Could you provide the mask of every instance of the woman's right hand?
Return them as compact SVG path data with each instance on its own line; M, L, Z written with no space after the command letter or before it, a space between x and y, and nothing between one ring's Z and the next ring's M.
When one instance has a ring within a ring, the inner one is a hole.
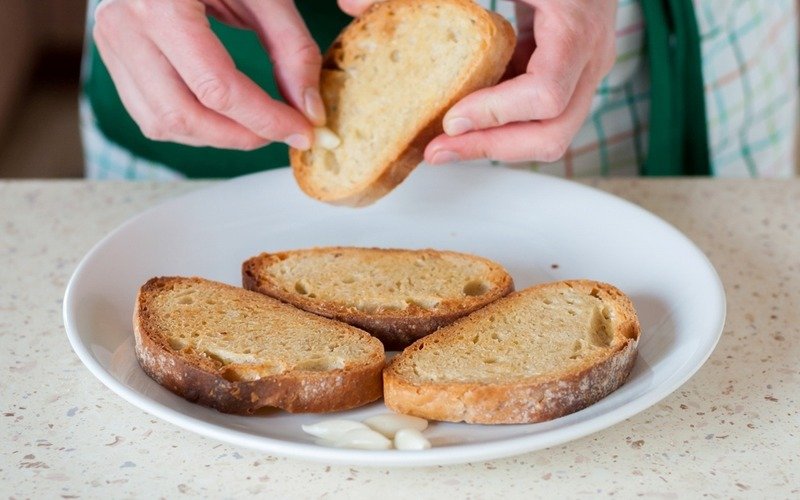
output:
M292 0L109 0L105 0L97 8L93 35L100 54L109 71L125 107L145 136L153 140L177 142L190 145L247 150L258 148L274 141L284 142L298 149L309 149L313 139L313 126L325 124L325 110L319 93L320 51L307 29ZM274 100L260 87L235 67L234 61L210 28L206 11L226 23L255 30L271 57L278 86L288 104Z

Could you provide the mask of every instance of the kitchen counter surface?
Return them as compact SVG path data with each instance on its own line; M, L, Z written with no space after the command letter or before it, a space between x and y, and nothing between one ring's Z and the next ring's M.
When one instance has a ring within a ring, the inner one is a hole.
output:
M164 199L212 184L208 181L157 184L72 181L32 181L0 182L0 435L0 496L7 498L242 497L260 493L273 498L348 497L352 498L629 497L787 498L800 496L800 195L800 180L780 181L630 179L593 181L589 184L627 199L661 216L689 236L708 256L724 281L729 310L722 337L713 355L693 378L657 405L611 428L556 447L507 459L465 465L402 469L330 466L271 456L204 438L152 417L118 397L91 375L70 348L62 322L62 299L70 275L89 248L127 218Z

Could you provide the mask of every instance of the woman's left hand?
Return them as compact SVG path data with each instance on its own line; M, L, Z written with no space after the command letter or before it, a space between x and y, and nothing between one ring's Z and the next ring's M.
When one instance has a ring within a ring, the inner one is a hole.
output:
M615 26L616 0L517 0L518 45L504 81L495 86L476 91L456 103L446 114L443 121L444 133L426 146L425 159L432 164L440 164L463 160L486 158L509 162L530 160L549 162L561 158L588 115L596 87L613 66L615 59ZM351 14L358 14L375 0L338 0L342 9Z

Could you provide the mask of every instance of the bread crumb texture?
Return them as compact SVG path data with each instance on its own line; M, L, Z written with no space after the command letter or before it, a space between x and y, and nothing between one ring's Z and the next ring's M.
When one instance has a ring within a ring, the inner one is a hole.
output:
M495 277L498 268L485 260L462 254L432 251L398 251L342 248L337 250L288 253L282 254L270 265L264 269L265 277L286 291L320 301L332 302L367 313L386 311L401 311L411 308L434 310L444 302L457 301L483 296L499 285Z
M478 18L475 8L465 9L463 1L397 1L378 6L354 22L337 41L329 52L321 77L321 87L327 115L327 126L341 138L341 146L335 149L314 148L304 154L304 163L309 165L310 182L318 189L332 193L343 193L370 182L377 174L374 166L391 164L398 157L398 151L410 144L423 127L435 118L441 105L450 101L459 85L474 70L496 29L487 12Z
M458 382L501 383L571 370L582 364L589 363L604 354L613 341L614 310L597 297L580 293L567 287L546 296L531 294L518 294L506 299L509 303L492 314L483 314L459 323L451 328L448 335L427 340L417 346L410 361L398 366L400 374L415 382Z
M575 280L538 285L509 295L414 343L392 361L384 372L384 398L387 406L396 411L429 419L491 424L539 422L577 411L597 401L617 388L625 381L634 363L639 334L639 324L631 302L622 292L610 285L591 281Z
M208 284L202 280L175 278L151 281L140 314L149 331L173 351L219 373L228 380L255 380L261 377L295 371L318 372L346 369L351 365L368 363L377 355L382 356L382 348L366 333L301 311L260 294L217 283Z

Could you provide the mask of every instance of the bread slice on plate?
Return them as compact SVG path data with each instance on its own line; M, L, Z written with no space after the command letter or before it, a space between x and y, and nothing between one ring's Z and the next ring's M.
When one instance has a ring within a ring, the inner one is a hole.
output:
M490 260L468 254L427 249L413 250L346 247L327 247L274 253L263 253L244 262L242 268L244 287L284 301L308 311L354 325L376 336L388 350L398 350L441 327L510 293L513 289L513 279L502 266Z
M535 286L510 295L416 342L392 360L384 372L384 402L393 411L434 420L487 424L530 423L553 419L579 410L594 403L618 388L627 378L635 361L640 328L632 303L619 289L607 284L583 280L556 282Z
M293 412L329 412L357 407L381 398L381 372L385 363L384 349L378 341L366 333L350 326L311 314L257 293L200 278L161 277L151 279L141 287L136 300L134 317L135 349L139 363L147 374L162 386L187 399L227 413L248 414L262 407L277 407Z
M357 206L370 204L397 186L422 160L426 144L442 132L442 120L446 111L461 98L476 90L496 83L503 74L515 46L515 34L510 24L499 15L486 11L471 0L392 0L375 4L346 28L325 55L321 77L321 91L327 114L327 126L342 140L337 147L330 149L337 141L319 141L308 151L290 150L290 160L299 186L311 197L334 204Z

